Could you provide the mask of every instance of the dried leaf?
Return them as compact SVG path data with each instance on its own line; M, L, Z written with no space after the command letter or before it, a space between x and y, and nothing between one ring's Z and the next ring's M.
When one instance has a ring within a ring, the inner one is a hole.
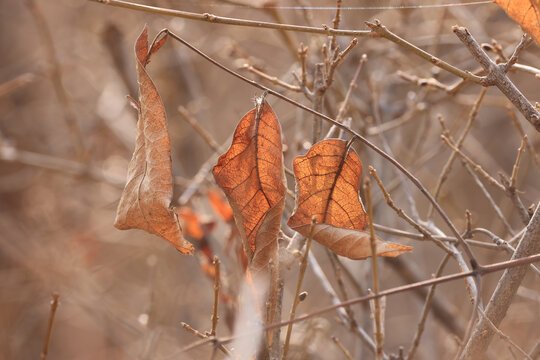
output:
M277 255L277 236L279 232L281 216L283 211L285 190L282 157L281 134L280 126L276 116L268 104L262 99L258 99L256 108L247 113L241 120L235 131L232 143L227 152L220 157L213 171L216 182L224 191L232 208L236 223L243 241L243 246L249 260L252 271L257 271L267 267L269 261Z
M231 222L233 219L233 213L232 209L228 203L224 200L218 190L214 189L210 189L207 193L208 198L211 205L215 212L220 215L225 222Z
M131 229L141 229L164 238L171 243L183 254L192 254L193 246L183 238L182 231L178 218L177 209L170 206L173 194L173 182L169 135L166 122L166 116L163 104L155 86L145 69L150 57L148 45L147 32L146 27L139 37L135 45L137 74L139 86L139 101L136 105L139 113L137 127L136 146L128 169L127 182L120 200L115 221L115 227L122 230ZM155 52L165 40L161 39L151 52Z
M328 139L315 144L306 155L295 158L293 165L297 183L297 207L294 213L288 221L288 225L296 231L305 236L309 236L312 216L315 216L316 223L314 228L313 239L340 255L355 259L363 259L371 256L369 234L364 231L368 223L368 217L359 198L358 193L360 186L362 166L357 154L352 149L348 151L347 142L337 139ZM377 255L393 257L412 250L410 247L383 241L377 237Z
M177 212L178 216L180 217L183 230L186 235L195 239L200 240L204 237L204 232L201 225L201 221L199 215L194 212L190 207L181 207Z
M540 0L495 0L496 3L505 10L510 17L522 27L524 31L530 34L539 45L540 43Z

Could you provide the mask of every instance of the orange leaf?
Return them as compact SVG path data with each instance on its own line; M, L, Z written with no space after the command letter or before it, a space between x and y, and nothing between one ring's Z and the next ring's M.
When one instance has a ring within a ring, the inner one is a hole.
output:
M211 205L215 212L221 216L225 222L229 222L233 220L233 213L232 209L228 203L223 200L222 195L219 194L219 190L211 189L207 193L208 198Z
M202 230L200 218L190 207L181 207L177 212L182 221L183 228L186 235L198 240L202 239L204 235L204 231Z
M524 31L530 34L539 45L540 43L540 0L494 0L497 4L505 10L510 17L522 27Z
M241 120L235 131L232 143L227 152L220 157L213 171L216 182L224 191L233 210L234 217L242 239L244 248L253 271L261 270L266 267L270 259L275 258L277 251L277 236L279 232L281 216L283 211L285 190L282 160L281 132L278 120L271 108L263 99L258 99L256 108L247 113Z
M313 239L340 255L355 259L363 259L371 256L369 233L363 231L368 223L368 217L358 196L361 181L362 165L356 153L352 149L348 151L347 142L337 139L328 139L315 144L306 155L295 158L293 165L297 183L297 207L287 223L290 227L305 236L309 236L311 227L311 220L314 215L316 222L314 226ZM377 237L377 255L394 257L402 253L412 251L410 247L383 241Z
M115 227L122 230L131 229L141 229L164 238L171 243L183 254L192 254L193 246L183 238L182 231L178 218L177 209L171 206L173 191L172 165L170 149L170 143L164 107L156 88L145 69L150 57L148 46L147 29L145 28L136 42L136 64L139 87L139 103L135 103L138 110L138 117L136 143L134 152L128 168L127 182L120 200L115 221ZM165 40L161 39L151 52L155 52Z

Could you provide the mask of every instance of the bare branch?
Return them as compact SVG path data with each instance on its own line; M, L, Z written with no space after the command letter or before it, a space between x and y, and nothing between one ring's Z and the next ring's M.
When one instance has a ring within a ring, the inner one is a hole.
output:
M527 267L519 267L505 270L486 308L485 313L494 325L498 327L504 318L523 279L527 271ZM522 258L525 258L531 255L540 253L540 220L540 207L537 207L528 225L525 233L519 243L513 256L511 261L515 261ZM485 319L481 319L477 324L471 337L468 342L462 355L461 360L471 360L480 358L487 348L495 332Z
M462 27L454 26L453 31L457 36L467 47L477 62L483 67L487 74L481 84L485 86L495 85L514 105L535 128L540 132L540 114L512 82L508 77L506 73L507 69L505 64L497 64L493 62L476 41L466 28Z

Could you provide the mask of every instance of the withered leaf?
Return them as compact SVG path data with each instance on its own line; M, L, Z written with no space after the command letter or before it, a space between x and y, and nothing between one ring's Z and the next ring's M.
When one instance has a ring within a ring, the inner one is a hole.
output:
M204 237L204 232L201 224L201 220L198 214L193 211L190 207L185 206L178 209L177 213L181 221L182 227L186 236L191 237L195 239L200 240Z
M232 209L228 203L224 200L219 190L215 189L210 189L207 193L208 198L211 206L217 214L219 214L225 222L231 222L233 219L233 213Z
M170 141L167 126L164 106L154 84L144 68L150 58L146 27L139 37L135 46L137 75L139 86L139 103L135 104L138 109L136 144L134 152L128 168L127 183L123 191L117 211L115 222L115 227L122 230L131 229L141 229L161 237L171 243L183 254L193 254L193 246L183 238L176 207L171 207L173 191L172 163L170 149ZM153 53L163 44L164 38L152 49Z
M297 207L287 223L290 227L305 236L310 235L312 217L315 216L315 223L313 231L313 239L340 255L354 259L363 259L371 256L369 233L364 230L368 223L368 217L359 198L358 192L360 187L362 169L362 165L356 153L353 149L348 150L346 141L336 139L328 139L315 144L306 155L295 158L293 165L297 184ZM394 257L402 253L413 251L410 247L384 241L377 237L377 256Z
M258 99L256 107L244 116L236 128L230 148L219 159L213 170L213 174L217 184L223 189L233 210L235 220L243 241L243 246L250 262L250 268L256 272L267 267L269 261L275 257L277 252L277 236L279 232L281 216L283 211L285 191L282 158L281 130L278 120L270 106L262 99Z
M540 43L540 0L494 0L497 4L505 10L510 17L522 27L524 31L530 34L539 45Z

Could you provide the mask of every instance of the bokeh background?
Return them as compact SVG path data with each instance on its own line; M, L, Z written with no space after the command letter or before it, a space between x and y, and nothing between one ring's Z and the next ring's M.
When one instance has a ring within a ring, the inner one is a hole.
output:
M137 96L133 44L146 23L151 37L161 29L167 27L215 59L253 79L261 79L242 68L246 63L292 84L300 63L280 31L203 23L107 6L84 0L0 1L0 173L0 359L28 359L40 357L46 333L51 294L58 291L60 299L49 348L50 359L209 359L213 351L210 345L179 354L181 348L199 339L181 327L182 321L201 331L210 330L214 283L201 268L201 256L183 256L165 241L141 231L117 231L112 225L134 144L136 116L125 95ZM440 139L440 116L456 140L481 89L469 83L455 95L427 86L418 86L399 77L398 71L451 84L459 80L383 39L362 38L338 69L335 82L325 97L323 112L334 117L362 54L368 57L351 97L348 113L352 126L380 146L386 140L394 155L432 191L450 152ZM179 114L177 107L182 105L219 144L226 144L240 118L252 108L252 100L260 91L234 78L174 41L169 41L153 58L149 70L166 106L172 144L176 202L204 164L210 165L215 152ZM479 66L451 31L452 24L466 26L480 43L490 43L494 38L509 57L523 32L496 4L426 8L424 1L344 1L342 5L367 8L342 10L342 28L365 29L364 22L378 18L397 35L463 69L474 71ZM463 150L496 177L499 171L510 176L521 138L506 109L508 101L496 88L488 90ZM510 225L505 227L460 161L456 159L439 201L460 230L465 230L465 209L472 211L473 226L486 228L507 241L524 226L507 195L485 184ZM463 280L437 287L438 315L429 314L417 359L452 359L472 309ZM262 1L244 1L248 6L228 1L145 0L145 4L200 13L208 12L231 17L316 26L333 22L334 10L265 9ZM331 336L337 336L356 359L372 356L356 335L340 323L335 312L314 320L295 326L292 357L310 359L344 358ZM414 253L379 262L381 289L430 278L445 255L435 244L379 233L385 239L414 246ZM537 274L529 272L500 329L527 352L531 350L540 338L540 285ZM409 349L423 307L425 293L408 292L387 298L385 322L385 351L390 354ZM293 156L305 153L311 140L312 116L270 96L269 101L280 119L284 136L286 166L291 167ZM216 186L208 176L187 204L201 217L208 239L218 247L225 248L232 228L211 209L206 192ZM396 170L377 155L360 146L356 147L365 168L373 164L398 205L409 213L411 209ZM528 150L523 157L516 185L526 208L540 199L539 169ZM348 297L359 296L371 287L370 261L341 260L344 272L349 272L360 288L343 274ZM303 287L309 294L297 311L306 314L332 302L310 266ZM289 32L291 44L308 46L308 80L312 79L313 64L322 61L321 46L329 40L324 36ZM385 204L378 189L374 189L376 224L415 232ZM532 74L518 71L509 75L532 102L540 98L537 79ZM229 257L223 270L224 286L234 299L241 281L236 256ZM322 247L314 243L313 253L341 299L345 299L337 284L335 267ZM288 315L299 268L296 260L284 273L284 318ZM222 305L218 335L229 336L236 309L230 300ZM511 256L500 249L472 248L483 264L506 260ZM488 352L492 359L513 358L508 344L496 336ZM540 66L540 49L534 43L520 57L521 64ZM540 136L520 115L515 113L533 148L540 152ZM359 325L372 334L369 308L352 307ZM412 185L407 186L422 219L426 220L427 202ZM334 1L274 1L279 6L336 6ZM487 301L500 277L500 273L485 276L482 292ZM260 80L309 106L310 102L303 95ZM398 119L404 124L376 136L373 129ZM460 271L451 258L443 274ZM338 37L338 43L343 49L351 39ZM289 216L294 205L289 199L285 213ZM477 234L475 240L491 243L490 239ZM288 176L288 188L294 191L294 179ZM447 231L437 215L432 221Z

